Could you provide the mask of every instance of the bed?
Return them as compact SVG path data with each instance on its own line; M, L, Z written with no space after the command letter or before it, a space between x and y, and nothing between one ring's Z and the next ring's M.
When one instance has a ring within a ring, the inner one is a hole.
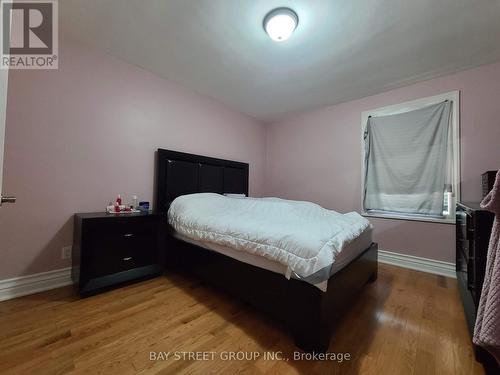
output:
M306 351L325 352L328 348L332 333L346 311L362 290L366 283L375 281L377 277L377 244L371 241L371 228L366 228L344 246L326 278L312 281L290 272L289 268L274 260L237 250L231 247L191 238L170 225L167 243L166 256L166 267L191 274L235 296L283 323L292 333L296 346ZM223 198L217 194L248 194L249 164L168 150L159 149L156 158L155 208L167 212L176 198L181 197L174 204L187 195L236 204L237 197ZM255 204L261 204L257 199Z

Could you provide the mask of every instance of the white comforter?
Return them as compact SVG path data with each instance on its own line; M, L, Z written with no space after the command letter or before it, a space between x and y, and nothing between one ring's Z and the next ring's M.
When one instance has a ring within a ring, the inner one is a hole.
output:
M286 200L275 198L233 198L211 193L201 193L181 196L173 201L168 212L168 221L177 232L193 240L213 243L268 258L286 266L298 276L305 279L314 274L324 273L327 279L329 275L329 269L335 260L336 255L341 251L344 245L358 236L369 226L369 221L354 212L343 214L325 209L316 204L308 202ZM317 276L314 282L318 281Z

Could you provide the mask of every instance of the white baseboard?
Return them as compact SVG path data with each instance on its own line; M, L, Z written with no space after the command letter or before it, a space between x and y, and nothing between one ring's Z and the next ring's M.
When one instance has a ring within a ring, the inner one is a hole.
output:
M4 280L0 280L0 301L3 301L23 296L53 289L73 284L72 283L71 274L71 267L62 269ZM424 272L440 275L453 278L456 278L455 267L454 263L447 262L397 253L383 250L379 250L378 255L379 262L383 263Z
M3 280L0 280L0 301L7 300L27 295L49 290L73 284L71 277L71 267L25 276Z
M379 262L410 269L444 276L454 278L456 277L455 263L446 262L437 260L414 256L397 253L383 250L379 250L378 257Z

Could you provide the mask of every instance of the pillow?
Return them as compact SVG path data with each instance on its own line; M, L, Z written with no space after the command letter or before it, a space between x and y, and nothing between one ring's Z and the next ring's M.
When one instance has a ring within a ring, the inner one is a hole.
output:
M228 193L224 193L224 196L232 198L246 198L246 194L236 194Z

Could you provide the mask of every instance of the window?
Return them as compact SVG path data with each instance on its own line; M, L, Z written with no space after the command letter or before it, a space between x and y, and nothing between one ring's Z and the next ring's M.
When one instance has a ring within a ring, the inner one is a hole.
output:
M454 222L454 200L460 198L459 153L459 92L457 91L364 112L362 114L362 213L367 216L385 217L401 219L446 222Z

